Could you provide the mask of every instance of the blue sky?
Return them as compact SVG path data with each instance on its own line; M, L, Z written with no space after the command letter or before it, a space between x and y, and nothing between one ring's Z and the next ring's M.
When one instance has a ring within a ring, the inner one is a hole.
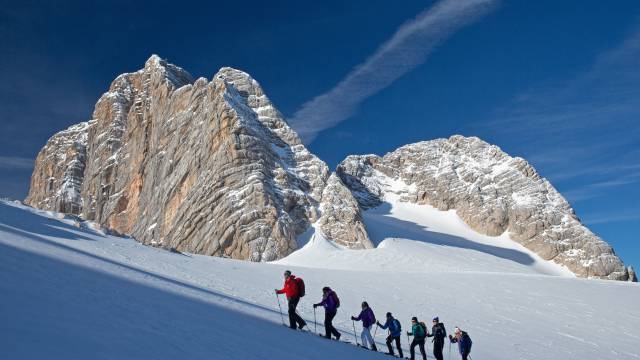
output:
M246 70L262 84L268 95L303 135L311 150L333 167L348 154L384 153L411 142L459 134L480 136L511 154L526 158L567 197L584 223L614 246L625 262L640 266L640 70L640 1L502 1L486 0L433 2L429 1L334 1L312 2L286 1L246 1L239 5L229 2L108 2L70 1L46 4L36 1L0 2L0 196L23 198L27 191L34 157L51 134L70 125L90 118L94 103L119 73L138 70L153 52L198 76L211 77L223 65Z

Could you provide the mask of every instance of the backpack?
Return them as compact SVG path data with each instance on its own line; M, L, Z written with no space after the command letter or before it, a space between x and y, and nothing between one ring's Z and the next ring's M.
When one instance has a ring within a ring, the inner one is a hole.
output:
M334 291L332 291L330 295L331 296L332 296L334 301L336 305L336 309L340 307L340 301L338 297L336 292Z
M393 332L400 332L402 330L400 322L396 319L394 318L392 322L394 329L389 329Z
M295 278L298 292L298 296L301 297L305 296L305 285L303 279L299 277L297 277Z
M471 350L472 345L472 341L468 334L464 331L462 331L462 334L461 339L465 339L468 344L467 349L464 349L468 352L472 351Z
M422 334L414 334L414 337L420 338L424 338L425 337L427 333L426 328L426 324L423 322L419 322L418 324L422 331Z
M438 323L436 326L442 330L442 337L445 338L446 338L447 335L445 327L443 323Z

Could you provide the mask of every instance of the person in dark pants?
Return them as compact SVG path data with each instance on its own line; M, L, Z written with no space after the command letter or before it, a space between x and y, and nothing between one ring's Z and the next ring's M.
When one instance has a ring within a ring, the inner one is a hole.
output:
M467 333L456 327L454 332L454 336L449 335L449 340L450 338L451 343L458 343L459 351L463 360L468 360L472 345L471 339Z
M296 313L296 308L299 302L300 298L299 284L298 280L288 269L284 274L285 281L283 289L278 290L278 289L275 290L276 294L285 294L288 301L288 312L290 324L290 329L296 329L297 324L297 328L301 329L306 326L306 322Z
M386 321L384 325L377 321L378 326L383 329L389 329L389 334L386 340L386 343L388 347L388 354L393 356L394 354L393 348L391 344L394 340L398 351L400 358L403 358L403 352L401 347L401 343L400 339L401 335L401 325L399 321L393 317L391 313L387 311L386 317Z
M436 360L442 360L444 359L443 355L443 351L445 339L447 335L446 330L443 323L439 322L439 318L435 317L432 322L433 322L432 330L431 334L427 334L427 337L433 337L433 353Z
M322 290L323 294L321 302L313 305L314 309L319 306L323 306L325 310L325 318L324 322L325 330L325 338L331 339L332 334L338 341L342 335L335 328L332 324L332 321L337 314L337 310L339 306L339 299L336 293L332 289L328 287L324 287Z
M423 360L427 360L425 348L426 327L423 323L419 323L417 317L413 317L411 321L412 321L412 331L407 333L407 335L412 336L413 334L414 338L412 342L411 341L410 350L411 360L415 360L415 347L418 346L422 355Z

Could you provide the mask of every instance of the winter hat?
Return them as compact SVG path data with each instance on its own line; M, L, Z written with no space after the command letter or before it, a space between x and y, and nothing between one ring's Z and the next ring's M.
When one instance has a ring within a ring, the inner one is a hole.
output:
M291 275L291 271L290 270L286 270L284 274L286 276L290 276Z
M391 317L392 315L392 313L391 312L387 312L386 315L387 317Z
M456 334L457 334L461 333L461 329L457 327L455 327L454 332Z
M417 317L413 316L415 317L412 317L412 321L416 321L417 322L418 321Z
M434 321L439 322L439 318L438 317L434 317L433 320Z
M326 286L322 288L323 293L324 292L327 292L331 290L330 287Z

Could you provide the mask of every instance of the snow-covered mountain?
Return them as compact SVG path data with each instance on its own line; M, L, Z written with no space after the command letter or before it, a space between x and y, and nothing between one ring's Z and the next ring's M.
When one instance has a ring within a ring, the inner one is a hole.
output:
M391 183L401 184L401 200L413 203L430 205L442 211L453 210L466 224L479 233L495 237L503 235L529 249L544 259L564 266L580 277L595 277L626 281L633 269L626 269L611 247L581 224L570 205L550 183L539 175L534 168L523 159L509 156L498 148L474 137L452 136L452 138L421 142L404 146L381 157L374 155L350 156L337 166L337 173L345 185L350 188L362 210L380 206L389 191L397 191L399 186L384 185Z
M15 203L0 202L0 346L3 359L285 359L389 359L384 355L284 328L273 288L282 286L282 273L286 268L305 279L307 291L298 308L312 331L322 332L322 310L313 311L311 304L320 300L322 286L331 286L340 295L341 305L334 323L345 339L354 342L354 328L349 317L359 311L361 301L367 300L379 319L390 310L407 330L412 315L424 321L438 315L450 333L455 325L467 330L474 341L471 356L475 359L547 359L584 360L607 359L628 360L639 359L640 319L640 285L629 283L574 278L562 268L545 261L503 235L499 238L483 235L466 226L453 210L447 211L400 200L405 188L396 181L382 184L386 189L385 204L362 214L375 249L353 250L338 246L313 228L306 235L307 245L276 263L260 263L168 251L140 244L134 240L105 234L96 224L60 214L41 211ZM386 331L374 331L379 350L385 349ZM455 348L445 347L445 358L459 359ZM403 335L402 346L408 355L407 338Z
M514 158L478 139L459 136L408 145L384 156L348 156L331 175L326 164L308 151L254 79L244 72L223 67L210 81L203 78L195 80L184 70L153 55L141 71L120 75L97 103L92 119L54 135L39 153L26 203L37 208L79 215L144 243L193 253L259 261L282 259L299 248L312 233L338 246L368 251L380 243L367 222L368 215L391 209L390 200L431 206L443 211L454 210L461 227L443 230L450 235L468 227L484 238L479 242L501 249L519 245L554 269L561 266L580 277L625 280L633 278L609 245L582 225L565 199L522 158ZM434 214L432 208L422 207L417 218L396 227L397 237Z

